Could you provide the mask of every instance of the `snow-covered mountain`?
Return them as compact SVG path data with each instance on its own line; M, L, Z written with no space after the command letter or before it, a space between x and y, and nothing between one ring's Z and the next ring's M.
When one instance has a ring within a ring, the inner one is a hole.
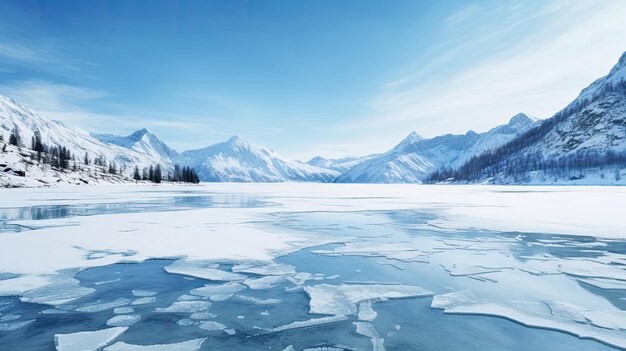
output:
M129 173L135 165L142 167L159 163L167 169L172 167L171 162L156 153L149 153L144 150L126 147L102 141L94 137L87 132L80 129L68 126L58 121L49 120L16 101L4 96L0 96L0 132L3 136L4 140L8 140L10 134L14 127L18 129L25 147L29 147L35 131L39 131L43 142L53 146L66 146L78 159L82 160L86 152L92 160L96 157L103 156L109 161L113 161L119 166L123 166Z
M202 149L186 151L182 153L188 164L194 168L202 181L215 182L279 182L294 181L331 182L340 174L336 171L321 168L295 161L289 160L272 150L234 136L228 140Z
M103 134L91 133L92 136L104 143L117 145L129 149L134 150L140 153L148 155L156 159L163 160L163 163L168 163L173 164L183 162L182 156L175 150L171 148L166 144L156 135L147 129L145 128L137 131L128 136L119 136L111 134Z
M321 168L332 170L343 173L354 167L359 164L368 160L378 155L368 155L360 157L349 156L345 157L336 159L330 159L319 156L314 157L305 163Z
M613 184L624 183L622 178L626 167L626 52L607 75L597 80L583 90L577 98L562 110L508 143L504 144L492 152L477 157L453 171L439 176L437 180L453 178L458 181L474 181L498 183L567 183L590 184Z
M455 135L449 134L426 140L415 132L410 134L396 146L383 154L361 163L338 177L334 182L351 183L422 183L430 173L442 167L451 167L461 164L473 156L495 148L511 140L533 126L536 121L523 114L518 114L512 118L508 124L499 126L484 133L478 133L470 131L463 135Z

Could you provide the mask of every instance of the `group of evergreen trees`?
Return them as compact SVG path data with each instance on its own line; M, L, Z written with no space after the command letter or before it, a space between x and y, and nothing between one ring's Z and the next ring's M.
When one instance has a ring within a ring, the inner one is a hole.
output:
M199 178L194 170L190 167L180 167L180 165L175 165L173 172L164 177L162 167L158 164L156 165L151 165L148 167L144 167L141 173L138 166L135 166L133 174L133 179L136 180L150 181L156 183L160 183L164 180L175 182L199 183Z
M482 161L486 156L475 157L458 169L443 168L434 172L425 181L431 183L450 180L457 181L475 181L495 177L503 177L513 182L529 181L530 172L538 171L547 178L562 179L574 179L584 177L584 170L597 168L608 169L615 168L615 180L620 181L620 169L626 168L626 154L612 151L600 152L595 152L587 150L580 150L572 154L556 158L545 159L537 154L520 154L513 158L484 167Z

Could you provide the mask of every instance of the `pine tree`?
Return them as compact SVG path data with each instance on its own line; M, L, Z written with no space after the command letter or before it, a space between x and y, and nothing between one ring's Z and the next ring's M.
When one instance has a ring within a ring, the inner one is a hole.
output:
M151 164L149 167L148 174L148 180L154 182L155 178L154 177L154 168Z
M141 177L140 172L138 166L135 166L134 170L133 179L136 180L141 180Z
M115 162L111 161L109 165L108 173L109 172L111 174L117 174L117 171Z
M85 165L89 165L90 162L88 153L86 151L84 157L83 162Z
M22 145L21 136L17 127L14 127L11 133L9 138L9 142L11 145L18 146L18 147Z
M158 164L157 164L154 169L154 182L157 183L161 183L162 179L162 170L160 165Z

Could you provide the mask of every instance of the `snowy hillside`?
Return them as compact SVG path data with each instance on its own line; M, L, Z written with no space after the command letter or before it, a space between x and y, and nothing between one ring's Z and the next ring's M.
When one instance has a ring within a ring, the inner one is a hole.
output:
M606 77L599 79L583 90L579 96L565 108L509 143L504 144L493 152L482 155L450 172L443 172L432 179L436 181L451 179L458 181L504 183L548 183L559 184L563 183L586 184L624 184L623 177L626 167L626 52Z
M349 183L422 183L430 173L441 167L449 167L461 164L470 158L487 150L494 149L511 140L532 126L536 121L523 114L518 114L512 118L508 124L496 127L487 132L479 134L471 131L463 135L444 135L429 139L425 139L413 132L392 149L385 153L359 164L337 178L334 182Z
M202 181L215 182L275 182L296 181L331 182L340 174L335 171L316 167L311 165L289 160L272 150L234 136L227 141L210 146L202 149L186 151L183 154L188 165L192 166L197 172Z
M108 184L127 183L132 181L128 176L121 174L110 174L104 167L93 164L87 165L80 164L80 168L74 169L72 166L65 170L54 167L37 160L37 153L27 148L20 148L9 144L5 141L0 141L0 187L36 187L58 185L87 185Z
M341 158L335 159L330 159L319 156L314 157L305 163L310 165L325 169L334 170L338 172L343 173L354 167L359 164L379 155L369 155L367 156L357 157L349 156Z
M161 158L158 154L149 154L142 150L106 143L91 136L88 132L68 126L58 121L52 121L36 113L12 99L0 95L0 132L6 141L14 127L18 129L25 147L29 147L35 130L40 132L43 143L53 146L64 146L74 155L81 160L87 152L91 159L103 156L109 161L113 161L119 166L126 168L128 173L135 165L142 167L159 163L164 167L168 169L172 167L171 163L166 159Z

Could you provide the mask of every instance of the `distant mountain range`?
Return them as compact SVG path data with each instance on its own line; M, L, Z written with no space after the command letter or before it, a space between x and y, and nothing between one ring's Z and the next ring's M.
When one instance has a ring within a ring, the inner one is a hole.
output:
M13 129L18 129L27 147L36 130L47 145L63 145L77 158L85 154L115 162L128 176L135 166L141 168L159 164L168 173L177 164L193 167L203 182L291 182L386 183L418 183L431 182L530 184L625 184L623 174L626 169L626 52L608 75L599 79L583 90L575 100L552 117L545 120L535 120L522 113L516 115L507 123L483 133L468 132L461 135L449 134L427 139L413 132L392 149L380 154L332 159L317 156L305 163L287 159L275 151L235 136L226 141L203 148L180 153L170 147L148 129L141 129L127 136L91 133L47 119L12 99L0 95L0 134L6 143ZM29 161L16 159L21 153L16 150L10 158L0 151L0 164L21 162L28 168Z
M511 119L509 123L480 134L470 131L463 135L454 135L450 134L436 137L431 139L424 139L414 131L392 149L378 156L369 159L349 169L337 178L334 182L349 183L422 183L427 176L441 167L450 167L461 164L473 156L495 148L513 139L533 126L535 121L523 114L519 114Z

